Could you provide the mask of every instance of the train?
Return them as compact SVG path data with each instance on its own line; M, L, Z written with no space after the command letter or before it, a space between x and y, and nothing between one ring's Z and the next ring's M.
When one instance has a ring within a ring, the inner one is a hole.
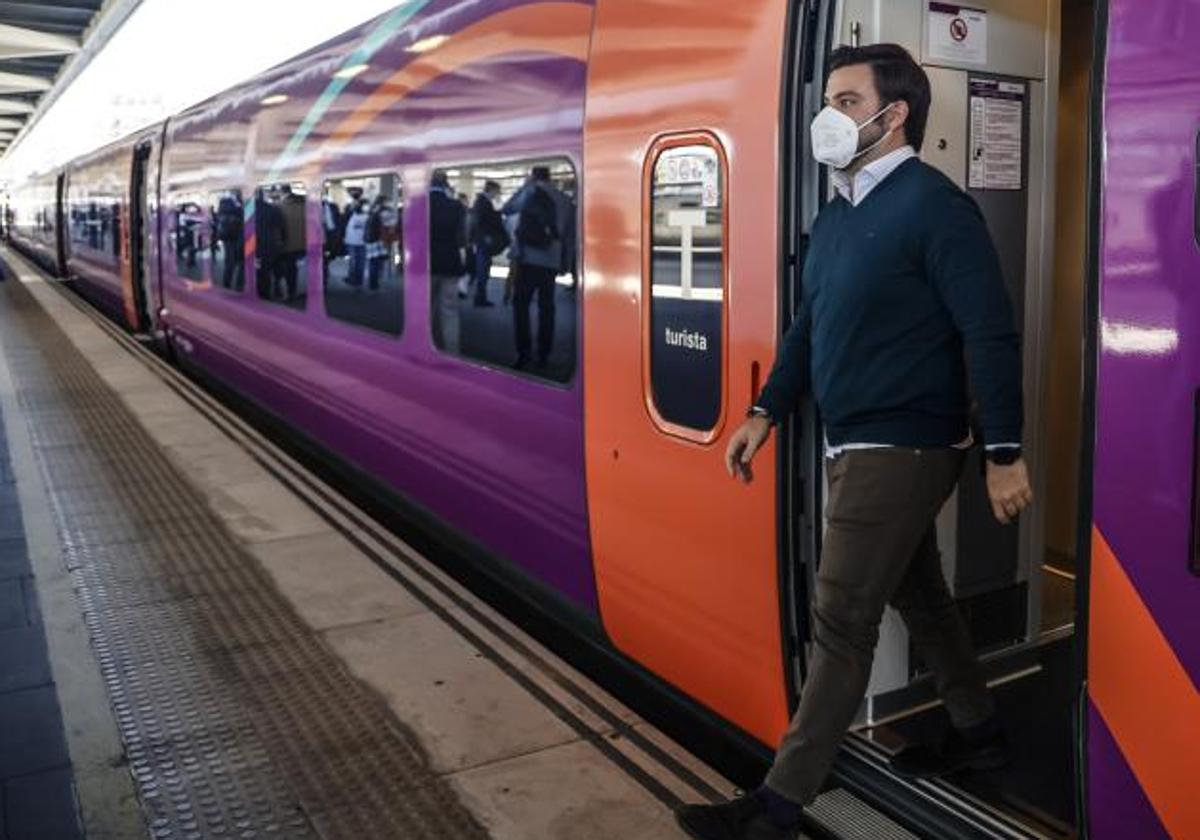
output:
M189 371L245 402L409 522L454 541L466 562L606 649L717 730L767 754L780 738L804 681L810 583L820 559L823 476L819 414L805 404L770 443L749 486L723 476L721 450L764 381L798 298L807 233L830 185L808 152L807 124L821 107L824 59L836 44L902 43L929 72L934 98L923 156L974 196L994 235L1022 334L1028 457L1039 503L1009 529L989 519L977 471L968 470L938 524L945 568L996 691L1015 757L1008 769L909 783L890 774L886 757L939 722L931 681L895 616L885 618L869 691L834 777L923 837L1200 838L1200 499L1196 494L1200 413L1200 204L1197 199L1200 69L1189 48L1200 28L1198 0L972 0L972 5L912 0L411 0L170 119L13 186L4 215L8 241ZM572 235L561 240L559 264L534 289L500 249L434 272L445 236L431 205L512 199L535 171L551 182Z

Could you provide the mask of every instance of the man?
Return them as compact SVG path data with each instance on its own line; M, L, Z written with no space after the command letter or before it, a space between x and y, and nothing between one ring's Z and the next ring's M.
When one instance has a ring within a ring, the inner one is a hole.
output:
M244 212L239 193L232 191L225 191L220 195L216 212L216 234L221 246L223 263L221 281L223 288L240 291L244 283L244 248L243 244Z
M942 576L934 520L959 479L966 451L974 442L968 419L967 375L979 408L987 460L987 488L996 519L1009 524L1033 500L1020 447L1022 418L1019 342L995 250L976 204L947 178L918 159L931 99L926 73L897 45L838 49L831 56L825 108L812 124L814 156L829 167L837 195L821 210L813 228L803 274L802 306L758 401L731 440L725 455L728 472L749 482L751 462L771 432L810 390L820 409L826 436L827 525L812 607L814 648L799 705L762 788L743 799L722 805L682 807L677 818L691 836L705 840L771 840L797 837L803 807L817 795L865 693L883 611L889 603L899 610L925 663L930 667L955 728L939 751L913 747L893 758L894 772L913 777L1001 765L1006 758L1004 737L964 626Z
M474 257L473 270L475 287L473 303L477 307L489 307L494 306L487 296L493 257L508 246L509 238L501 216L494 205L500 194L500 185L497 181L489 180L484 183L484 190L477 194L470 216L471 241L474 247Z
M307 251L306 232L306 197L294 193L290 184L282 184L278 190L278 195L275 199L283 221L284 241L280 262L280 274L285 286L285 292L277 296L283 300L291 303L297 299L299 276L299 264L306 256Z
M276 288L277 280L284 276L283 265L286 223L279 206L280 194L277 188L261 189L257 190L255 215L256 225L257 289L259 298L267 300L277 300Z
M429 199L431 292L434 316L433 323L435 344L445 352L456 354L460 353L460 325L456 283L466 270L463 255L466 233L466 209L450 186L447 174L439 169L433 173Z
M517 370L528 368L532 358L532 340L529 308L535 294L538 301L537 368L545 369L552 349L555 326L556 275L569 271L575 253L575 223L573 202L551 183L549 166L534 166L527 184L506 203L501 213L517 216L514 253L518 264L513 301L517 358L513 366Z

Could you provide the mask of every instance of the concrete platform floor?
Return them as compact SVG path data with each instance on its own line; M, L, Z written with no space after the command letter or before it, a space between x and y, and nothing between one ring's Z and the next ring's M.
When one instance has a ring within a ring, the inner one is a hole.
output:
M0 840L38 837L65 840L83 837L75 795L74 779L37 596L36 583L25 537L20 502L8 448L8 436L0 410Z
M0 291L0 307L10 306L12 295L28 294L65 336L200 498L247 557L251 557L302 623L308 641L335 656L345 676L385 704L397 727L414 735L432 773L445 784L491 838L546 838L647 840L681 837L670 810L677 802L710 800L733 794L732 785L700 763L371 520L170 368L124 347L89 314L20 260L9 256L20 290ZM33 550L58 574L58 584L38 591L46 615L55 682L59 685L71 759L76 769L84 824L89 837L127 837L146 830L147 782L129 775L128 754L83 616L86 592L72 593L62 529L45 514L27 525ZM22 383L0 368L4 403L23 499L45 512L56 481L70 482L69 472L30 444L22 409ZM297 695L296 704L319 701Z

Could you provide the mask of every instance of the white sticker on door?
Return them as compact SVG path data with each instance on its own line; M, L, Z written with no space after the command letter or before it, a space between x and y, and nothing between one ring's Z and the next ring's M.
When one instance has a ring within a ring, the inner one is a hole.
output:
M1003 190L1018 190L1022 188L1023 174L1023 127L1026 90L1024 83L972 77L969 82L970 102L970 151L968 187L972 189Z
M987 63L987 11L932 0L928 0L927 7L928 37L928 59L932 61L938 60L970 63L983 65Z

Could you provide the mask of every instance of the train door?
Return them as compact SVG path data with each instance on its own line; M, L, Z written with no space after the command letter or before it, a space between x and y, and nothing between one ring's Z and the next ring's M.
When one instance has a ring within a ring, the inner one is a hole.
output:
M1200 4L1192 0L1109 0L1102 106L1104 118L1094 161L1096 189L1101 193L1094 220L1098 236L1098 289L1091 303L1091 361L1095 366L1093 445L1086 706L1089 834L1095 840L1200 838L1200 559L1200 290L1200 69L1194 53L1200 30Z
M57 175L53 208L54 216L56 273L64 278L67 273L67 247L65 218L66 219L67 185L68 174L64 171Z
M1092 56L1094 4L1088 0L976 0L964 5L933 0L844 0L822 4L832 17L828 46L889 42L902 44L926 70L934 94L921 159L943 171L978 203L996 244L1022 342L1025 413L1024 445L1039 502L1016 527L1002 527L990 516L979 451L972 453L956 492L938 519L944 570L984 662L1014 751L1014 762L1002 772L961 776L926 788L944 806L1003 836L1069 836L1074 829L1080 769L1075 761L1080 645L1076 632L1076 513L1082 381L1081 335L1085 268L1087 124L1092 117L1088 92ZM907 743L934 738L948 726L929 677L897 614L886 614L868 693L850 749L881 761ZM811 198L798 206L819 205L827 195L811 162L797 161ZM820 470L799 470L812 486L793 490L791 498L820 498ZM811 87L803 108L809 120L821 106L822 77ZM801 560L815 566L820 548L801 545Z
M585 137L584 264L585 441L591 537L602 624L615 647L763 742L775 744L788 715L777 541L776 471L768 452L749 487L736 483L723 471L722 453L729 434L740 422L773 358L778 327L776 282L782 258L774 185L781 182L777 105L789 5L775 0L694 3L689 0L598 0L591 48Z
M133 151L130 187L130 222L128 229L131 273L126 306L126 314L131 328L136 332L145 332L150 326L150 283L149 248L150 226L148 220L148 166L153 150L153 143L148 140L137 145Z

